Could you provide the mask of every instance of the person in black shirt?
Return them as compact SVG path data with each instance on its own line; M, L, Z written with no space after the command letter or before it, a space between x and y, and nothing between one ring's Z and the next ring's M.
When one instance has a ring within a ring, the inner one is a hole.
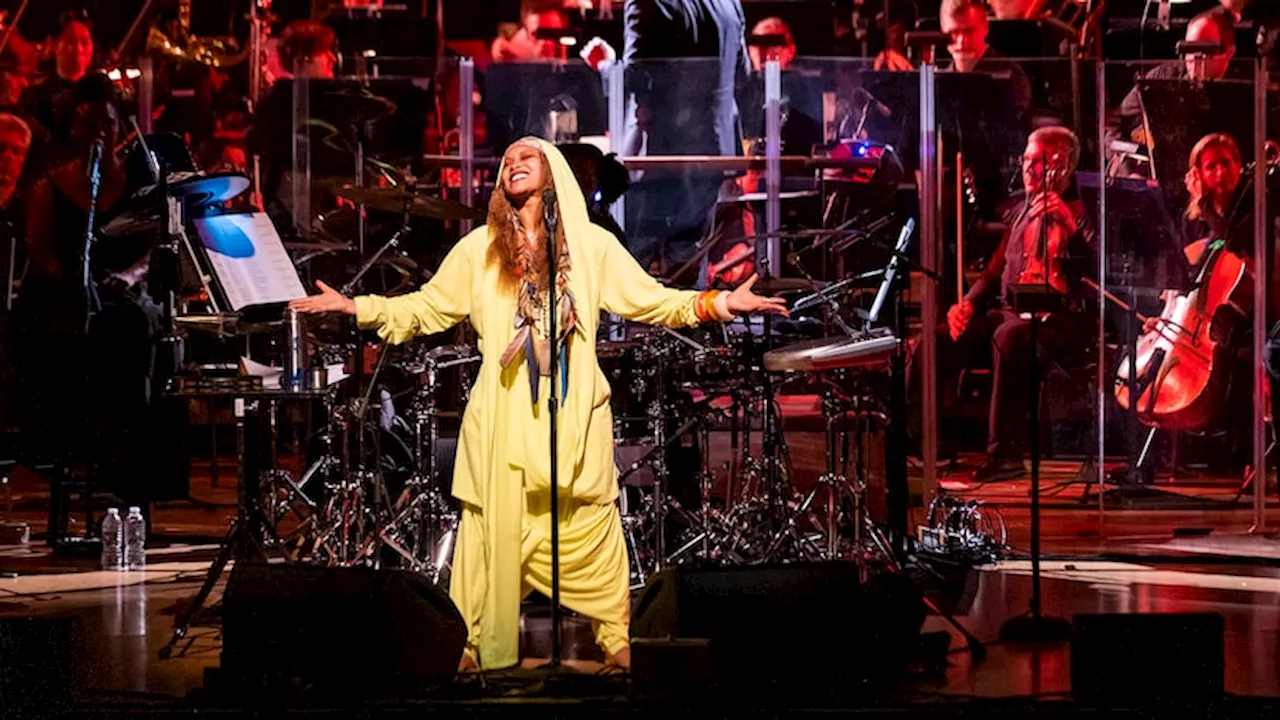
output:
M71 90L75 83L88 74L93 64L95 46L91 30L82 14L66 14L62 20L62 24L54 44L55 73L28 88L22 93L20 103L21 114L37 124L31 128L35 134L35 155L32 159L41 171L67 161L70 144L69 132L72 120L70 116Z
M1154 67L1142 77L1149 79L1207 81L1222 79L1228 75L1236 51L1234 23L1229 12L1219 8L1201 13L1192 19L1186 27L1185 38L1186 42L1201 42L1218 43L1222 50L1208 55L1192 54L1181 60L1170 61ZM1139 89L1136 84L1122 101L1113 124L1108 133L1108 143L1116 139L1135 142L1141 145L1150 145L1143 122L1143 104Z
M158 331L159 312L146 291L150 237L105 239L94 243L90 261L90 287L86 287L81 274L90 208L89 155L95 142L103 146L94 227L99 228L124 208L131 192L122 161L113 150L119 136L119 103L113 84L104 74L90 73L73 85L71 92L68 161L55 168L33 186L28 206L26 243L29 265L14 311L15 341L20 379L31 395L32 422L23 434L34 457L92 473L92 477L121 482L114 488L119 496L143 507L148 483L143 478L148 456L146 432L151 396L152 342Z
M1011 309L1006 300L1010 285L1029 281L1026 274L1033 268L1031 251L1039 240L1041 224L1060 230L1067 238L1059 249L1060 257L1045 264L1065 282L1069 310L1048 315L1037 329L1037 351L1041 357L1069 363L1094 337L1089 313L1079 311L1089 303L1089 296L1076 281L1081 268L1095 266L1092 257L1097 251L1096 236L1085 207L1070 182L1081 152L1078 137L1064 127L1044 127L1030 134L1021 163L1024 189L1012 195L1001 210L1007 229L983 275L947 313L945 327L937 329L937 372L943 407L953 398L959 372L986 351L992 354L992 388L986 461L970 477L975 483L1019 477L1024 471L1022 457L1028 438L1028 400L1030 344L1029 322ZM908 370L909 394L919 385L919 366L914 351ZM1049 363L1040 364L1042 373Z
M32 134L26 122L11 113L0 113L0 253L2 253L3 279L5 299L0 305L0 336L7 336L10 320L10 310L15 284L19 281L24 258L23 243L24 214L25 204L18 196L19 179L23 173L23 166L30 146ZM21 413L22 403L13 400L20 396L20 388L15 378L9 343L3 341L0 345L0 426L8 426L17 421Z

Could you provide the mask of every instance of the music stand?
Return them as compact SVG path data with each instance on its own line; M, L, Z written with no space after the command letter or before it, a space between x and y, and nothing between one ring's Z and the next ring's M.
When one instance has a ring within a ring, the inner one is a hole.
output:
M184 231L179 235L201 274L212 299L218 298L233 311L239 312L257 307L278 308L281 302L305 295L305 289L274 227L264 213L216 215L192 220L201 242L192 244ZM280 399L312 399L326 396L329 390L302 391L281 389L244 392L174 392L172 396L190 399L234 398L235 403L238 485L237 512L224 537L219 551L192 603L176 618L172 636L159 653L162 659L168 658L179 641L184 638L230 560L241 562L266 558L259 534L269 527L249 484L256 488L260 448L259 403L266 402L272 406Z

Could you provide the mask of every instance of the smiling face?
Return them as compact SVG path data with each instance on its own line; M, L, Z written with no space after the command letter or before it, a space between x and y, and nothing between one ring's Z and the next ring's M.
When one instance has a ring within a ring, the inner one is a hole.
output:
M544 186L548 170L544 156L539 149L528 144L518 143L508 148L503 159L502 187L506 195L513 203L518 205L541 190Z

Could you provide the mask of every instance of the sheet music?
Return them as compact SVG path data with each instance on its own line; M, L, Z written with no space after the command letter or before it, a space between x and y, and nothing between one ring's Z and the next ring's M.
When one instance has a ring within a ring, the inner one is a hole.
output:
M306 290L273 224L265 213L230 214L197 219L193 222L210 262L214 274L234 312L249 306L283 302L305 296Z

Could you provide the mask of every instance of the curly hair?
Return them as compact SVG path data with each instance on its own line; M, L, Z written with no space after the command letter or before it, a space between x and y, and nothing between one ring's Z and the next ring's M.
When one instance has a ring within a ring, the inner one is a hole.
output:
M522 240L519 217L499 178L490 199L487 221L491 239L488 252L490 262L497 262L501 269L500 277L505 285L513 286L518 278L517 261ZM545 225L539 222L536 232L542 252L532 253L533 268L540 290L549 286L548 260L545 251ZM544 181L538 192L539 198L544 190L554 190L555 186L550 164L544 153L538 149L544 171ZM557 225L557 244L562 252L566 251L563 222Z

